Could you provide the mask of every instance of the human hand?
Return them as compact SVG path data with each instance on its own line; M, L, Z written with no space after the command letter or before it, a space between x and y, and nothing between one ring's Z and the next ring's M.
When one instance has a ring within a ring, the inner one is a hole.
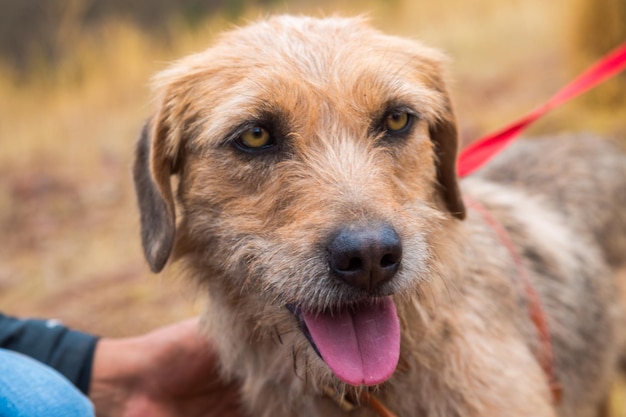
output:
M209 342L197 334L198 319L190 319L154 331L142 336L118 339L101 339L96 347L89 398L94 402L97 417L240 417L237 385L223 381L218 372L216 354Z

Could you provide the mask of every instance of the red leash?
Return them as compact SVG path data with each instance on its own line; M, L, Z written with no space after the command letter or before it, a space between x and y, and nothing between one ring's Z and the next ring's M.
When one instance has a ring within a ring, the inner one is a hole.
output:
M509 144L528 126L549 111L617 74L626 68L626 42L606 56L565 87L543 105L501 130L486 136L467 147L460 155L457 167L459 176L462 177L470 174L478 169ZM496 233L505 247L509 250L518 270L518 275L523 285L527 300L529 317L537 330L541 348L539 354L539 363L546 375L554 404L558 405L562 399L562 388L558 380L554 367L551 338L547 321L541 300L535 289L525 268L521 257L506 230L486 208L477 202L465 196L466 203L480 213L486 221Z
M565 87L543 105L501 130L486 136L474 142L461 152L457 166L458 174L461 178L470 174L479 168L504 148L532 123L549 111L617 74L626 68L626 42L612 52L607 55Z
M553 108L586 91L620 72L626 68L626 42L565 87L541 107L500 131L484 137L468 146L460 155L457 166L459 177L471 174L499 152L529 125ZM562 389L555 372L553 358L552 345L547 321L540 298L533 285L520 255L506 230L487 209L479 203L465 196L466 203L480 213L488 224L492 227L513 258L527 298L529 316L537 330L541 348L538 362L546 375L554 404L558 405L562 399ZM396 417L374 396L364 391L360 400L369 406L382 417ZM341 408L346 410L345 399L337 396L331 388L326 394L336 401ZM350 410L354 406L348 402L347 406Z

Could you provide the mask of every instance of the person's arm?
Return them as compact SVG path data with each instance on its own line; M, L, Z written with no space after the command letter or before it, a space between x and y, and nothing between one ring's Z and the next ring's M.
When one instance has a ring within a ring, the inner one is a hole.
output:
M44 363L60 372L85 394L89 394L93 357L98 338L92 335L67 328L55 320L20 319L0 314L0 348L16 351Z
M239 417L239 393L237 384L225 382L219 374L216 353L207 339L199 336L197 319L190 319L154 331L145 335L130 338L114 339L101 338L97 345L94 359L90 397L95 406L98 417L139 417L143 416L160 417Z
M238 385L223 380L219 373L216 354L208 340L199 336L197 330L197 319L191 319L158 329L145 335L118 339L102 338L69 329L55 321L14 318L0 314L0 347L16 351L38 360L58 370L92 400L98 417L178 417L182 415L189 417L240 417Z

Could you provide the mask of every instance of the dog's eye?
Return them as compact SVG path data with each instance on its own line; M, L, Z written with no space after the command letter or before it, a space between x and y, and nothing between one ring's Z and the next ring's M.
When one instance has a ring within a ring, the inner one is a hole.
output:
M385 129L389 132L395 133L399 133L405 131L410 125L411 120L411 116L406 112L401 111L397 111L388 114L385 119L384 124Z
M273 140L268 130L259 126L255 126L246 130L238 137L238 141L240 145L244 147L249 149L256 150L262 149L270 146L273 144Z

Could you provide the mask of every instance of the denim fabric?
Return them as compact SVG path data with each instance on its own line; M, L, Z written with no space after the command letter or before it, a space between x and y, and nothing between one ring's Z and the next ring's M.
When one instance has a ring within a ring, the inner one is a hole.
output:
M63 375L86 395L88 394L94 352L98 338L89 334L70 329L55 320L27 319L20 319L5 315L0 312L0 347L12 351L21 353L53 368Z
M82 393L57 371L43 364L21 354L0 348L0 417L91 417L95 416L92 404Z

